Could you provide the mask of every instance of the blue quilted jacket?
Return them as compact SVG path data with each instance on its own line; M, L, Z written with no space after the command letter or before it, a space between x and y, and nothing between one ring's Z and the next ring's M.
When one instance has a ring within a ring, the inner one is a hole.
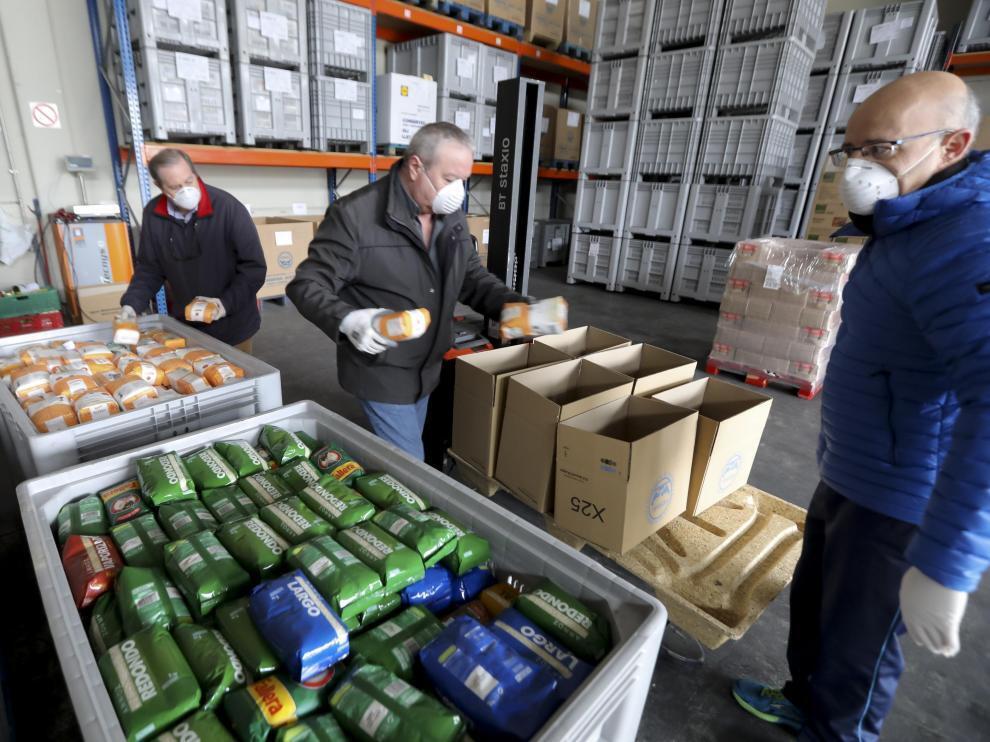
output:
M864 507L921 527L907 554L909 561L931 578L952 589L974 591L990 559L990 153L974 152L965 171L914 193L878 203L874 216L874 236L861 253L845 289L841 328L829 364L822 396L822 431L818 460L824 481L839 493Z

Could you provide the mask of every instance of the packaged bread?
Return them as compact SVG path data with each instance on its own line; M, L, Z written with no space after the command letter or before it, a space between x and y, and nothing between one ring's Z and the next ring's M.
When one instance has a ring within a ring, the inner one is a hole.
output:
M127 346L136 346L140 339L140 330L136 320L116 320L113 326L114 333L113 338L114 343Z
M219 387L233 380L244 377L244 373L243 369L226 361L224 361L208 366L204 371L203 376L212 387Z
M98 386L91 376L72 372L64 372L62 373L53 374L50 378L52 389L55 394L66 397L72 402L87 392L95 390Z
M51 391L50 379L47 366L41 362L36 364L25 365L11 372L10 381L11 390L20 401L31 397L43 395Z
M107 384L121 378L124 374L120 371L115 369L101 373L93 375L93 379L99 387L106 387Z
M180 349L186 347L186 339L180 335L164 330L157 330L148 333L150 337L160 344L173 349Z
M193 322L209 324L217 319L218 308L216 303L197 298L186 305L184 312L186 322Z
M91 342L80 342L76 344L76 349L81 355L84 360L109 360L113 358L112 352L105 343Z
M215 351L212 351L197 347L193 348L188 348L178 351L177 355L192 364L199 360L216 355Z
M9 378L12 372L24 366L23 363L19 357L4 357L0 359L0 377L5 383L9 383Z
M165 374L160 368L150 361L144 360L132 360L121 369L125 376L135 376L142 379L152 386L159 386L165 383Z
M195 373L188 373L174 372L168 379L172 389L182 395L190 395L210 390L212 387L203 377Z
M424 307L410 310L391 312L382 312L376 315L373 320L373 326L376 332L381 336L397 342L418 338L425 334L431 323L431 316L429 310Z
M85 364L93 375L95 375L118 370L111 359L86 359Z
M74 401L73 406L79 422L84 423L106 419L120 412L120 406L110 393L99 389L83 395Z
M156 364L165 375L167 380L169 375L177 372L184 373L189 373L193 372L193 368L191 364L180 358L175 357L163 360Z
M85 365L83 355L76 350L64 350L61 354L61 365L64 367L79 367Z
M64 430L79 423L70 401L65 397L58 394L41 400L29 406L26 411L29 417L39 432L45 433Z
M153 400L158 396L154 386L148 383L141 377L125 375L118 379L108 383L105 388L116 399L122 410L129 410L138 409L141 400L149 399Z
M170 358L176 358L176 356L173 349L163 345L150 348L142 357L146 360L148 360L156 362Z
M29 406L43 399L49 398L54 395L50 391L37 394L23 399L19 399L18 401L22 409L26 412Z
M22 364L27 365L32 365L44 362L47 366L48 361L54 359L57 365L61 363L62 349L53 348L49 346L41 345L33 345L21 349L19 354Z
M171 350L156 342L150 342L152 343L138 344L135 348L136 354L142 358L147 357L149 353L162 352L171 352Z
M192 365L194 370L197 374L204 375L207 368L216 364L225 362L225 359L221 356L217 354L213 354L204 358L200 358L190 362Z

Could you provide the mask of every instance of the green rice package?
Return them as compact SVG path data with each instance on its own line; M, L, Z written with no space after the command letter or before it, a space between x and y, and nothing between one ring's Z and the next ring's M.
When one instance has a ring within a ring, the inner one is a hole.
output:
M358 615L384 598L384 587L378 574L345 549L329 535L323 535L289 549L287 560L289 565L302 571L318 591L330 604L335 613L344 621Z
M238 486L259 508L270 504L293 493L292 488L277 474L271 471L267 471L245 477L238 481Z
M178 454L168 453L138 459L136 463L138 478L144 498L155 507L159 507L167 503L195 499L196 495L194 482Z
M141 495L141 487L139 481L135 478L99 491L98 495L102 502L109 522L111 526L128 521L150 512Z
M274 729L291 725L301 718L318 710L324 702L333 671L324 672L319 682L297 683L278 673L256 681L245 688L228 694L223 701L224 713L241 740L262 740L269 739Z
M338 445L331 443L320 448L312 455L311 460L323 474L334 480L346 485L352 484L356 479L365 475L365 469Z
M111 534L126 564L135 567L163 567L163 556L162 549L169 539L159 525L154 515L149 512L131 520L112 527Z
M427 567L434 566L443 558L452 553L456 546L456 536L453 530L428 517L420 511L408 506L398 505L389 510L380 511L373 517L372 521L401 542L418 553Z
M441 564L446 567L457 576L461 576L491 560L490 544L485 538L469 530L468 527L443 510L434 508L425 512L424 516L437 522L454 532L456 537L456 544L452 553L441 560Z
M280 466L297 458L307 458L312 454L310 450L296 434L272 425L265 425L260 435L259 442L273 457Z
M201 705L204 710L210 711L216 708L226 693L236 688L243 687L247 681L239 659L235 665L225 646L217 639L218 633L211 629L195 624L182 624L173 629L172 634L199 682L201 691Z
M348 738L330 713L309 717L290 726L280 728L275 738L275 742L348 742Z
M199 619L211 613L219 604L243 593L250 586L251 578L214 535L206 530L186 538L167 544L164 549L166 570L176 583L189 604L194 616Z
M353 483L356 489L375 504L379 509L389 509L395 506L403 504L421 511L427 510L429 506L425 500L389 474L380 473L359 478Z
M94 653L98 658L112 646L123 640L125 636L118 609L116 595L112 592L106 592L95 601L90 618L88 634Z
M321 480L322 475L315 465L307 459L298 459L284 465L278 470L278 474L289 486L293 492L298 492L310 485L315 484Z
M158 516L162 525L171 540L182 539L203 531L214 531L219 525L211 512L198 500L198 499L165 504L158 509Z
M242 598L220 605L213 614L221 635L235 651L243 666L251 676L258 677L273 673L279 666L279 661L273 650L258 631L249 615L249 598Z
M322 445L320 442L305 432L296 430L295 433L298 438L309 448L311 453L319 449Z
M201 495L202 502L212 514L219 524L232 523L252 516L257 514L258 508L252 500L236 485L230 485L226 487L204 490Z
M181 623L188 623L192 621L192 616L178 589L160 570L125 566L118 575L115 592L123 630L126 635L131 635L140 630L152 626L159 626L168 630Z
M234 484L238 481L238 473L221 455L213 446L207 446L183 457L183 462L193 479L197 490L216 488Z
M336 537L337 541L349 551L377 573L383 582L386 594L396 592L424 578L425 570L422 560L417 553L372 523L365 523L339 532Z
M298 497L290 496L263 508L259 512L259 517L291 544L299 544L321 535L334 533L332 525L318 515L301 501Z
M375 508L370 502L356 492L345 486L328 482L308 486L299 493L299 498L314 511L338 529L348 528L371 519L375 513Z
M234 557L238 563L255 579L262 579L277 572L283 564L286 552L291 545L256 515L252 517L221 527L216 534L220 541Z
M590 662L597 662L611 650L611 635L609 623L600 615L583 604L578 599L546 578L534 590L522 594L514 601L514 607L521 613L558 640L580 658Z
M235 742L235 738L230 734L214 713L205 711L200 711L188 717L177 724L168 731L158 736L155 742Z
M268 464L264 458L248 441L241 439L222 441L214 443L214 447L236 472L238 478L269 470Z
M360 613L348 619L344 619L345 626L352 635L368 629L399 610L403 604L399 593L386 594L386 596Z
M443 626L431 612L422 606L411 606L401 612L351 640L350 649L352 655L362 657L371 663L385 668L407 682L412 682L416 658L418 651L442 632Z
M275 471L278 467L278 463L267 449L260 445L257 445L255 449L267 465L267 469L270 471Z
M127 739L131 741L143 740L168 729L200 705L199 683L169 632L157 625L140 631L111 648L98 661L99 670Z
M364 663L352 668L330 697L330 706L335 717L346 733L360 740L371 740L375 742L405 742L409 740L429 740L433 742L451 742L462 737L466 728L465 719L435 699L423 693L384 668L373 664Z
M61 508L57 516L56 522L59 545L63 545L70 535L103 535L109 532L108 524L102 501L96 496L91 495L67 504Z

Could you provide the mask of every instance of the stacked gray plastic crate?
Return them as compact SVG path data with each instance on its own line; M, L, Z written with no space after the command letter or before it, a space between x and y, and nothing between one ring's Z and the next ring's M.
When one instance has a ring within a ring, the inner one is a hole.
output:
M375 47L371 10L335 0L309 0L307 19L311 101L311 125L313 146L320 151L373 152L374 82L373 78Z
M228 0L228 19L235 62L237 128L238 142L252 146L259 143L288 144L309 148L311 144L311 131L307 59L306 0Z
M236 142L232 84L225 0L203 0L198 3L162 3L155 0L128 0L129 25L137 75L142 115L146 136L159 140L202 140L232 143ZM118 122L118 131L128 133L129 127ZM120 78L119 55L115 55L115 67Z
M956 49L961 52L970 52L990 49L990 0L972 0L970 11L962 29Z

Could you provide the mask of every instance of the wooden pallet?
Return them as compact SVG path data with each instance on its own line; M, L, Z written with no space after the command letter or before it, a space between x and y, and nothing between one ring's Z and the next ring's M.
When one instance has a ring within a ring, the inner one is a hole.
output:
M590 50L584 48L564 41L558 48L558 52L590 63L592 54Z
M484 25L489 29L501 34L518 39L523 39L524 27L513 22L488 14L485 19Z
M456 462L456 478L485 497L492 497L502 486L495 480L489 477L482 471L456 454L449 448L446 453Z
M814 385L796 378L769 375L761 371L740 366L736 364L709 358L706 367L706 372L711 375L717 375L723 372L743 377L746 384L760 388L767 388L771 383L792 388L800 399L813 400L821 390L821 385Z

